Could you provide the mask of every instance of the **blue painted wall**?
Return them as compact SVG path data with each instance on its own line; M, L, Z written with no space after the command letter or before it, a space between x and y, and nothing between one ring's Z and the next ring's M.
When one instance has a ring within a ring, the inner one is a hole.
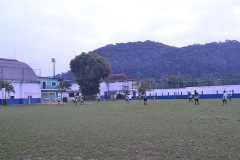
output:
M21 104L28 104L28 99L8 99L7 102L8 100L8 105ZM30 100L31 105L32 104L37 103L41 103L41 98L33 98L31 99ZM0 99L0 105L2 105L3 101L4 100Z
M165 95L163 96L157 96L156 99L188 99L188 95ZM205 94L201 95L200 93L199 98L202 99L207 99L222 98L223 96L223 94ZM233 93L232 98L240 98L240 93L238 94L234 94ZM154 99L154 96L148 96L148 99ZM132 99L133 100L137 99L137 97L133 96ZM125 95L124 96L123 94L122 99L125 99ZM101 98L106 98L105 96L101 96Z
M186 95L174 95L176 96L172 95L165 95L163 96L157 96L156 99L188 99L188 96ZM222 98L223 96L223 94L205 94L201 95L200 93L199 98L202 99L207 99ZM240 98L240 94L234 94L233 93L232 98ZM154 96L148 96L148 99L154 99Z

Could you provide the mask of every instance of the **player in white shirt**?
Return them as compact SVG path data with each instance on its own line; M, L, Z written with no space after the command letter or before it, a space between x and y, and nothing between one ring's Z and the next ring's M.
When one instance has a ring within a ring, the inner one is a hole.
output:
M226 103L227 106L227 101L228 95L224 89L223 94L223 100L222 101L224 107Z

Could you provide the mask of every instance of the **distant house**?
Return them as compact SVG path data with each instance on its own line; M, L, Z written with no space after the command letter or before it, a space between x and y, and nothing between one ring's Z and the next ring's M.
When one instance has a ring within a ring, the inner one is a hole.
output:
M104 78L100 84L100 93L101 97L105 99L109 99L113 98L114 95L119 93L125 95L124 92L124 90L129 90L131 95L135 97L138 91L138 88L137 83L139 80L139 79L128 75L122 74L112 74L105 78Z
M39 81L40 81L41 95L41 101L53 101L51 100L55 101L58 96L58 87L59 79L57 78L42 77L38 77Z
M73 99L75 95L76 96L80 96L81 94L81 90L80 92L79 86L76 81L68 80L62 80L65 81L70 82L72 86L71 85L71 90L63 92L62 91L62 96L67 97L68 97L69 101Z
M41 95L40 84L38 78L36 74L30 66L22 62L18 61L14 59L6 59L0 58L0 81L5 81L10 83L14 86L15 93L11 93L6 97L8 100L8 104L22 104L37 103L41 103ZM1 90L0 91L0 106L2 103L2 99L4 99L5 92L4 94L4 89L3 89Z

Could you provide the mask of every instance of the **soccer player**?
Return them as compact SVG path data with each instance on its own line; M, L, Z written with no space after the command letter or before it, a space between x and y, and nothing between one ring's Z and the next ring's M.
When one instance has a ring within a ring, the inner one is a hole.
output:
M100 94L97 95L98 103L100 102Z
M128 103L131 101L132 97L132 95L130 93L128 96Z
M193 103L191 92L188 92L188 96L189 102L192 101Z
M138 97L139 101L141 101L141 97L140 93Z
M199 108L199 95L197 91L195 89L194 92L194 96L195 106L197 107L198 106Z
M85 106L84 101L83 95L81 95L80 98L80 105L83 104L81 105Z
M229 90L228 95L229 100L231 103L232 94L231 90Z
M60 102L61 98L62 97L58 96L58 105Z
M125 97L126 102L130 103L129 102L129 97L127 93Z
M78 99L76 95L75 97L75 105L77 105L77 104Z
M225 106L225 103L227 106L227 99L228 95L224 89L223 94L223 100L222 101L223 105L221 106Z
M143 97L144 101L144 105L147 105L147 100L148 98L146 94L145 93Z
M116 99L117 101L117 95L115 94L113 98L113 103Z

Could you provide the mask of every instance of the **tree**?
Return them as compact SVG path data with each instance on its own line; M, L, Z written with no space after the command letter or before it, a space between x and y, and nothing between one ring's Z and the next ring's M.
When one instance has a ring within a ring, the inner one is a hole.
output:
M136 91L136 89L138 89L140 85L140 84L137 80L137 82L130 81L126 81L128 82L123 85L122 86L122 92L126 94L124 95L129 95L132 90L133 95L135 95Z
M100 91L99 86L100 88L100 82L101 80L109 75L111 70L110 67L109 63L102 57L98 55L91 53L92 54L87 54L83 52L70 61L70 67L76 79L76 81L80 87L81 91L83 95L91 95L99 93Z
M11 83L4 81L0 81L0 90L4 89L5 93L4 97L6 102L7 105L7 103L6 98L7 100L7 96L8 94L8 97L11 92L15 93L15 91L13 85Z
M170 75L168 78L168 85L172 88L179 88L183 86L183 82L182 78L178 77L180 76Z
M129 87L128 85L122 85L122 90L125 95L129 95L130 92Z
M149 85L145 82L144 81L142 82L141 83L138 88L138 92L142 95L143 95L147 92L146 91L150 89Z
M61 81L58 86L58 90L61 91L61 98L62 96L62 92L64 91L71 90L71 88L72 84L70 82L62 81Z

